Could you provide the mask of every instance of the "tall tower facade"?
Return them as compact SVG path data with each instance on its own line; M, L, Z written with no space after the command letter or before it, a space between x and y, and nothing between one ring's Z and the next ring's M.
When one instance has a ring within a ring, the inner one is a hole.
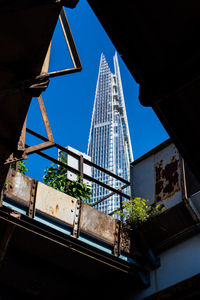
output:
M100 60L100 64L94 103L87 153L93 162L123 178L129 180L129 168L130 164L133 160L132 150L128 125L124 98L120 73L117 54L116 52L113 58L114 64L114 75L111 71L102 52ZM108 214L116 209L118 209L120 204L120 200L118 195L114 195L107 199L103 202L98 204L96 208ZM122 183L94 168L92 168L92 176L97 179L115 188L119 188ZM93 183L92 186L92 193L91 202L94 203L110 193L108 190Z

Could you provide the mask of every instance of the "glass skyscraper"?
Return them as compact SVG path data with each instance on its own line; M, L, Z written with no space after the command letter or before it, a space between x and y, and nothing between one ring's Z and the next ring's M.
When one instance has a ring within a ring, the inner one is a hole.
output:
M113 58L114 62L114 75L111 71L103 54L101 54L98 78L97 83L92 118L88 144L88 149L87 153L93 162L123 178L129 180L129 168L130 164L133 160L132 150L128 125L122 86L117 54L116 52ZM116 209L118 209L120 204L120 200L118 195L114 195L103 202L98 204L96 208L108 214ZM115 188L119 188L122 184L115 179L92 167L92 176L97 179ZM101 199L111 192L106 189L94 183L92 183L92 193L91 202L93 203Z

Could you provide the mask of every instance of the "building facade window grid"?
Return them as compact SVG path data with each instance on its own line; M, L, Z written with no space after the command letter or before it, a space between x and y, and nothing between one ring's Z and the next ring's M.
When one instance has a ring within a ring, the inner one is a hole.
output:
M102 53L101 57L98 77L95 96L91 126L88 144L88 154L93 162L128 180L129 178L129 166L133 159L131 144L123 93L117 55L114 56L114 67L115 73L112 74L104 56ZM110 213L111 212L119 207L120 200L118 195L114 195L103 202L98 204L96 208L106 213ZM93 168L92 171L92 176L97 179L115 188L119 188L122 184L115 179ZM101 199L111 192L106 189L94 183L92 183L92 193L91 202L93 203ZM128 193L129 189L124 190L124 192Z

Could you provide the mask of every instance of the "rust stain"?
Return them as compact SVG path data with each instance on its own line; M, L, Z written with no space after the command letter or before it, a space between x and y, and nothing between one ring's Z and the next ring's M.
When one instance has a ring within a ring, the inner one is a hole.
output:
M56 214L57 214L59 209L59 205L57 203L56 205Z
M179 181L179 177L178 168L179 162L175 155L173 156L172 156L169 163L165 165L163 164L163 160L162 160L158 163L155 166L155 175L156 179L155 190L155 201L158 202L170 197L180 190Z
M54 214L54 210L52 206L50 206L49 209L49 214L53 216Z

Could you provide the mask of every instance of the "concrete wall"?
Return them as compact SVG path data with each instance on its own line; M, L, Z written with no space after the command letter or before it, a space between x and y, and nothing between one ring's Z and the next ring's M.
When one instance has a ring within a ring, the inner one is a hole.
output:
M177 149L174 144L167 141L160 145L159 149L156 148L151 151L131 164L131 193L133 198L140 197L145 199L152 203L156 202L157 203L164 204L166 209L170 208L182 201L185 196L185 192L183 188L183 184L184 179L182 173L182 159Z
M151 283L149 288L132 293L130 297L125 300L139 300L151 295L176 284L191 277L200 273L200 251L199 253L200 245L200 233L194 236L165 251L159 255L161 263L160 267L150 273Z

